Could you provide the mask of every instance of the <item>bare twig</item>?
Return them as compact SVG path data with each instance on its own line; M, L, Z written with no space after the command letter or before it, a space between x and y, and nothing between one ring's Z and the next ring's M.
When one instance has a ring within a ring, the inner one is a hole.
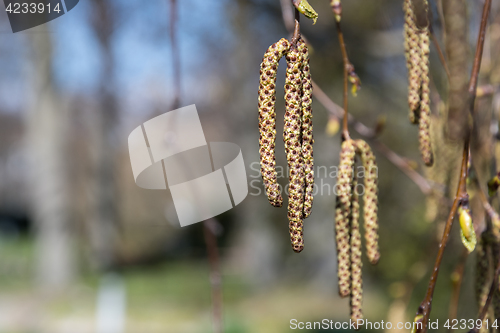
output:
M291 42L292 45L295 46L300 38L301 37L300 32L300 15L298 10L296 8L295 10L295 18L294 31Z
M177 0L170 0L170 35L172 55L172 65L174 81L174 86L173 97L174 95L173 105L172 109L176 109L180 107L181 91L182 83L181 85L180 64L180 58L179 49L177 41L176 31L177 23Z
M338 35L342 56L344 68L343 73L344 73L343 84L343 100L344 110L343 127L342 131L343 137L346 140L350 139L349 131L348 126L348 78L350 70L352 66L349 61L345 44L340 21L336 21Z
M218 224L217 219L213 218L203 222L203 226L204 238L207 250L209 266L210 266L210 279L212 299L212 317L214 333L223 333L223 298L221 284L220 262L216 234L215 230ZM177 30L177 23L178 5L177 0L170 0L170 36L172 51L172 65L174 76L174 93L173 109L180 108L182 86L181 82L180 67L180 58L176 32Z
M430 315L433 295L439 271L440 266L456 212L461 201L467 196L466 183L468 172L468 165L470 154L469 146L470 144L470 134L471 130L469 127L469 132L466 137L462 157L462 162L459 182L456 195L450 212L447 220L434 267L425 297L417 311L417 315L422 323L421 327L417 329L417 333L423 333L427 332L427 325ZM485 0L474 60L469 86L470 102L470 113L474 114L474 103L476 95L476 91L484 44L484 40L489 11L491 6L491 0ZM486 306L482 313L487 310ZM489 296L493 295L491 290ZM490 305L488 300L486 305ZM498 268L496 274L498 277ZM491 301L491 297L487 298Z
M466 189L467 167L469 148L469 142L467 140L464 146L461 169L458 188L453 204L446 223L445 228L440 244L434 267L431 276L426 295L417 312L417 316L421 316L421 320L422 324L420 329L417 329L417 333L423 333L427 332L427 325L431 310L433 295L437 279L445 248L447 244L454 218L460 202L467 194Z
M414 169L413 169L405 159L396 153L376 138L376 134L374 130L357 121L351 114L348 114L348 121L355 131L364 137L381 153L393 164L409 177L419 188L424 194L430 194L432 190L432 187L426 179ZM329 98L319 86L313 81L313 94L320 103L326 108L329 113L338 118L342 117L344 113L343 109Z
M441 63L446 73L448 80L450 79L450 74L446 60L436 36L431 27L431 37L434 45L436 49Z

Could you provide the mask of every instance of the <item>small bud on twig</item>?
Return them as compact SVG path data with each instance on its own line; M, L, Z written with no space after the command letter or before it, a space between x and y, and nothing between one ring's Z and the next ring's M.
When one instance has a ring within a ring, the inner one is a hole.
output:
M308 18L313 20L313 24L315 24L317 20L318 16L317 12L314 9L308 2L307 0L294 0L293 3L299 12L303 14Z

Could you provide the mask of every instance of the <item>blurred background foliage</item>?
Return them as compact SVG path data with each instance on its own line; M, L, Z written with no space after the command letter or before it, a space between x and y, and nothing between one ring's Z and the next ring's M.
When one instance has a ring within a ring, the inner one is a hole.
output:
M87 0L56 21L12 35L5 10L0 11L0 332L108 332L212 332L210 276L201 223L181 229L168 221L173 206L168 193L141 189L134 184L126 141L131 130L147 120L174 108L176 86L169 29L170 1L110 0ZM257 94L260 61L267 47L282 37L288 37L278 0L178 0L177 36L180 58L180 106L196 104L208 141L235 141L242 149L251 186L249 196L239 207L218 217L225 332L290 332L290 320L309 321L325 319L348 321L348 301L337 296L336 255L333 230L335 196L330 190L336 179L321 173L315 176L319 190L311 217L305 223L305 251L295 255L289 245L286 209L275 209L267 203L256 168L258 157ZM381 261L373 268L366 260L363 270L365 292L364 315L370 321L411 321L425 291L443 226L442 220L427 221L425 195L397 168L376 151L379 168ZM370 128L375 126L380 116L386 116L386 125L379 140L409 160L419 161L417 130L407 119L407 83L403 44L402 1L390 0L369 1L353 0L343 3L343 29L350 58L363 84L356 98L350 97L350 112ZM309 0L319 14L317 25L303 19L302 31L311 45L311 70L314 81L337 103L342 104L342 61L329 1ZM447 319L452 284L450 277L462 251L458 227L453 228L436 291L431 319ZM316 166L337 167L341 136L324 134L329 117L326 109L316 101L314 107ZM477 312L472 288L474 255L467 260L457 318L475 318ZM430 51L434 93L446 94L445 74L434 48ZM468 1L472 37L476 35L482 1ZM436 35L440 38L441 28L435 3L431 1ZM287 165L282 142L278 139L278 165ZM283 91L278 88L278 118L284 113ZM497 33L499 4L495 3L492 11ZM277 86L284 85L283 65ZM283 125L278 121L278 134Z

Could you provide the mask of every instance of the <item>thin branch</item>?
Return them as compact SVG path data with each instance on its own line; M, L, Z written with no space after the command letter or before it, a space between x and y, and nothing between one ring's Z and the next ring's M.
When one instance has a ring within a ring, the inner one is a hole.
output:
M407 161L376 138L376 134L374 130L357 121L351 114L348 114L348 121L355 131L366 139L393 164L409 177L419 188L426 195L431 193L433 189L425 177L424 177L411 167ZM341 118L344 114L344 110L329 98L323 90L313 81L313 96L326 108L329 113L337 118Z
M450 81L450 74L446 60L439 43L435 34L434 33L432 27L431 30L431 37L434 45L436 49L441 63L446 73L448 81L449 79Z
M458 188L453 204L446 223L445 228L439 247L434 267L431 276L426 295L419 308L417 311L417 316L422 315L422 324L421 329L417 329L417 333L423 333L427 332L427 325L431 310L433 295L437 279L445 248L447 244L456 212L461 201L467 194L466 190L467 168L469 145L468 139L464 145L461 169Z
M295 7L295 19L294 30L291 42L292 45L295 46L300 38L301 37L300 32L300 16L299 12Z
M474 105L477 87L478 81L479 72L481 64L482 57L486 32L486 27L491 6L491 0L485 0L482 15L480 28L479 33L474 60L471 77L469 85L469 93L471 96L471 110L474 110Z
M204 238L207 250L209 266L210 266L210 279L212 298L212 316L214 333L224 333L223 318L223 297L222 292L219 254L217 245L216 230L218 224L217 219L213 218L203 222L203 226ZM180 58L179 49L177 41L177 25L178 5L177 0L170 0L170 36L172 52L172 64L174 80L174 93L173 109L180 108L182 86L181 82L180 67Z
M172 65L174 81L174 89L173 93L174 99L172 108L176 109L180 107L181 94L181 90L182 84L181 85L180 64L180 60L179 47L178 47L176 31L177 25L177 12L178 14L177 5L177 0L170 0L170 36L172 55Z
M446 223L442 239L440 243L438 253L425 298L417 311L417 316L421 316L419 320L422 324L421 328L417 329L417 333L423 333L427 332L427 326L431 310L433 295L440 267L444 252L449 236L456 212L460 203L467 195L466 186L466 182L468 174L468 165L470 154L470 134L471 130L469 127L469 132L465 140L462 158L462 162L459 182L456 195ZM485 0L474 60L469 86L470 102L470 113L474 114L474 103L476 95L477 85L483 50L488 17L491 6L491 0ZM498 268L496 275L498 277Z
M344 68L343 72L344 76L343 81L343 100L344 110L343 127L342 131L344 140L350 139L349 131L348 126L348 78L350 70L349 70L352 66L349 61L346 48L342 31L340 21L336 21L337 30L339 42L341 50Z

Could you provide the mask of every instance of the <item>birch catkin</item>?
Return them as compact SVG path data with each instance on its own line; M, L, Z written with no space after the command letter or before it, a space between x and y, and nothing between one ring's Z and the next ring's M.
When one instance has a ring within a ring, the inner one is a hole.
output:
M408 80L409 90L408 94L409 114L410 121L415 124L418 123L418 114L420 99L419 93L421 82L421 73L420 62L421 54L419 51L419 37L417 32L416 19L412 6L411 0L405 0L404 4L405 20L404 28L405 36L405 55L407 63L408 73Z
M350 269L351 265L350 250L350 228L349 224L351 204L351 196L352 186L353 168L355 160L355 150L354 141L349 139L342 143L340 157L339 176L337 188L337 198L336 221L335 227L336 231L337 258L338 266L339 295L346 298L350 293L350 285L351 274Z
M285 86L285 104L286 108L284 130L284 141L288 164L289 172L289 188L288 213L290 237L294 252L301 252L304 246L303 239L303 221L304 199L304 189L305 185L304 166L302 154L301 133L302 75L302 54L298 48L292 47L286 57L287 62L287 66Z
M423 161L428 166L432 166L433 162L433 155L431 145L430 123L431 125L430 106L429 69L429 55L430 51L429 30L428 26L421 28L417 27L417 20L413 7L412 0L404 0L405 24L404 23L405 44L405 53L408 71L408 93L409 115L410 121L415 124L419 123L419 146ZM425 15L428 15L428 1L424 0Z
M366 253L370 263L376 264L380 257L378 242L378 222L377 213L378 207L377 170L375 157L367 143L362 140L347 139L342 143L340 157L339 175L337 187L336 215L335 220L339 293L341 297L350 296L351 314L351 319L355 321L363 318L362 311L362 285L361 236L359 228L359 218L360 212L358 195L356 190L357 182L353 169L358 154L365 170L364 191L364 212L366 248Z
M281 208L283 201L277 181L277 177L275 156L276 122L275 104L276 96L276 77L279 60L289 51L290 43L284 38L269 47L264 56L262 61L260 73L259 100L259 106L260 154L261 172L267 195L269 202L274 206Z
M351 318L352 321L357 323L357 320L363 318L362 309L362 296L363 292L362 285L362 269L361 246L361 236L359 226L359 219L360 215L359 208L359 199L357 191L357 183L356 178L353 180L352 191L351 222L351 234L350 238L351 254L350 258L351 260L351 287L350 296Z
M370 263L375 264L377 263L380 257L378 242L378 200L377 169L375 156L367 143L362 140L356 140L356 146L362 162L365 173L365 185L364 208L364 220L367 258L368 256Z
M430 128L431 119L430 110L430 90L429 86L430 82L429 75L429 56L430 50L429 33L429 29L426 27L423 31L419 32L420 40L420 49L421 53L420 64L420 69L422 81L421 84L421 98L419 120L419 142L422 159L427 166L432 166L433 162L433 155L431 147Z
M283 137L289 172L288 199L288 211L289 229L292 246L295 252L301 252L304 246L303 235L303 220L309 216L312 208L314 183L313 158L312 91L312 82L310 73L308 47L303 39L299 38L294 46L284 38L270 46L264 56L260 73L259 100L259 116L261 172L269 201L274 207L281 207L283 203L277 179L275 155L276 125L275 100L276 88L276 75L280 58L286 55L287 65L285 87L285 105L284 130ZM306 11L314 20L317 16L306 1L302 1L299 5L299 9Z
M302 38L298 40L298 48L302 53L303 57L302 66L302 72L303 76L302 85L302 98L301 102L302 116L302 154L304 166L306 189L305 187L304 206L304 219L308 217L312 211L314 183L314 174L313 145L314 141L313 134L312 93L312 83L309 64L309 55L307 46Z

